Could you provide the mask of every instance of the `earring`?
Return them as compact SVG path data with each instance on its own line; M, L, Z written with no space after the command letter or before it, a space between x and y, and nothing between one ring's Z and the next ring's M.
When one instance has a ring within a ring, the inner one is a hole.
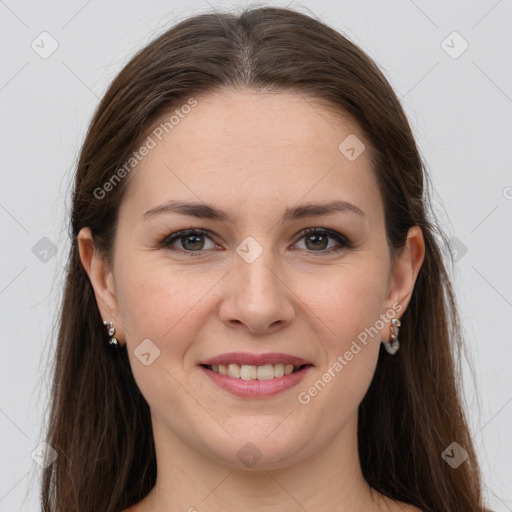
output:
M390 327L390 341L384 342L384 345L387 352L392 355L396 354L400 346L398 338L399 328L402 324L398 318L395 318L391 320L392 325Z
M108 332L108 336L107 341L109 346L113 348L118 349L121 347L120 343L114 335L115 333L115 329L112 322L110 321L104 321L103 323L107 328Z

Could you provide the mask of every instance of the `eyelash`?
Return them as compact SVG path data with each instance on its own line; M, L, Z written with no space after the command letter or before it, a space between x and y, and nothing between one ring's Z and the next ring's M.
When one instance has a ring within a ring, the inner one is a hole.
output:
M192 257L199 256L206 251L202 250L194 251L189 251L180 248L172 247L173 242L189 235L203 235L209 238L214 242L210 231L200 228L193 228L179 231L167 236L159 242L158 247L184 253ZM329 254L336 253L345 248L353 248L353 245L348 238L333 230L322 228L307 228L301 232L299 238L295 243L297 243L304 237L318 234L327 236L336 240L340 245L336 247L325 250L314 251L312 250L307 252L313 253L317 252L323 254Z

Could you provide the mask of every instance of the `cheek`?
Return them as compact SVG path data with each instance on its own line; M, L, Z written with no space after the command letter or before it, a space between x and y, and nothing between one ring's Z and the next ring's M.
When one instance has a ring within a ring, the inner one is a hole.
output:
M216 276L206 273L199 275L176 270L167 265L159 259L153 260L143 257L136 259L127 259L120 264L118 270L118 276L120 284L118 288L118 300L120 309L127 332L128 339L134 339L153 336L160 343L164 344L167 338L182 339L176 333L183 330L183 326L190 323L189 317L200 311L200 300L210 292L218 280Z
M380 349L382 322L380 317L387 290L388 269L385 260L375 258L368 253L353 260L342 269L338 269L323 287L314 307L321 314L323 323L330 327L325 329L321 338L327 357L315 378L307 383L308 388L302 387L305 392L302 403L311 400L314 404L311 411L318 409L319 415L323 406L331 409L332 419L331 427L335 430L337 425L344 422L350 414L354 413L367 391L373 377Z
M338 268L334 268L321 277L309 278L302 281L296 293L301 297L307 306L306 313L315 318L319 328L322 332L321 339L325 340L328 352L344 350L359 334L374 325L382 312L382 306L385 298L387 277L386 270L382 265L371 265L367 263L370 258L360 258L359 261L348 262Z
M301 403L313 402L310 412L318 409L318 415L323 407L328 407L331 411L333 421L332 426L342 423L355 411L370 385L377 363L381 340L380 331L382 324L379 320L386 293L387 271L384 263L373 258L369 253L346 262L343 266L334 270L327 279L323 279L317 287L317 294L309 293L308 307L315 313L318 339L324 352L318 373L300 388L303 393Z
M329 286L322 287L323 298L313 305L321 319L317 324L322 331L316 334L324 352L318 371L299 388L298 402L305 406L304 413L308 418L325 415L325 410L329 410L329 421L324 422L325 435L334 436L341 426L354 414L366 393L374 375L380 348L380 323L377 324L381 310L384 293L382 287L382 278L369 272L363 273L354 271L350 273L341 273L339 277L331 280Z
M117 267L119 283L117 289L120 312L126 331L126 342L133 375L139 389L152 408L157 404L163 403L171 409L181 409L186 401L186 393L182 393L183 372L182 363L184 355L197 337L202 324L196 320L200 309L196 304L212 286L210 277L192 279L179 272L172 271L165 265L127 259Z

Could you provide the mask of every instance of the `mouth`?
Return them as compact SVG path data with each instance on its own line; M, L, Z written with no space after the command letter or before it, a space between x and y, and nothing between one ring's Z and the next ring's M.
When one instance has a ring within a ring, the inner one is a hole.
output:
M260 398L271 397L294 387L298 385L315 365L306 360L292 355L275 353L261 354L252 354L245 352L232 353L219 355L201 363L198 366L208 380L219 388L233 395L243 398Z
M234 379L251 380L259 380L259 381L275 379L298 372L307 367L312 366L311 364L295 365L287 363L256 365L229 363L227 364L203 364L201 366L217 374L224 375Z

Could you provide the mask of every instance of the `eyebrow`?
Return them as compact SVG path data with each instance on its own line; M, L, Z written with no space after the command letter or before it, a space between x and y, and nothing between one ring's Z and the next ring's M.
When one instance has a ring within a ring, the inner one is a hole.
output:
M165 203L150 209L141 215L141 222L160 214L180 214L202 219L206 219L224 222L228 223L233 221L230 214L226 211L210 205L203 203L190 202L178 200L170 200ZM351 213L359 216L365 218L365 214L360 208L353 204L342 200L337 200L325 203L307 203L297 206L287 208L283 214L281 222L283 222L315 216L322 216L340 212L341 213Z

